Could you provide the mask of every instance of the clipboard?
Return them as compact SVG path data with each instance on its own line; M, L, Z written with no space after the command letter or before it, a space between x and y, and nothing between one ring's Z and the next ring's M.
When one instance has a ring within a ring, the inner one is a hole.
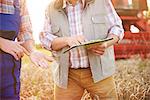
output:
M114 38L106 38L108 39L104 39L100 40L102 39L96 40L92 40L88 42L82 43L84 44L76 45L74 46L69 48L62 53L65 53L77 47L86 46L84 47L95 44L100 44L104 42L112 40Z

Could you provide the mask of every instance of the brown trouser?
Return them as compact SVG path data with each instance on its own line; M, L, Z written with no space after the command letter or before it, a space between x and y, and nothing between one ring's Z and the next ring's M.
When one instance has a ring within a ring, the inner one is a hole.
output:
M95 83L93 81L91 73L90 68L86 68L88 69L69 69L69 75L68 88L66 89L59 88L59 87L55 85L54 92L54 100L81 100L81 98L83 94L85 89L90 93L92 98L93 98L93 100L116 100L118 99L117 96L115 88L115 84L112 76L99 82ZM94 99L95 97L97 99Z

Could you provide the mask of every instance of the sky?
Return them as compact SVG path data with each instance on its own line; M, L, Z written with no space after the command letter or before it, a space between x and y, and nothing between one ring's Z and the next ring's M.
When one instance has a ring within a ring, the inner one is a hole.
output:
M27 0L27 5L31 19L32 22L33 36L35 40L35 41L37 44L40 43L39 40L39 34L42 30L43 28L44 18L44 14L45 16L44 12L47 6L52 0ZM148 0L148 4L150 5L150 0ZM128 1L131 2L131 0Z
M39 40L39 34L42 30L43 28L44 20L45 10L48 5L51 1L52 0L27 0L27 5L31 19L32 24L33 36L35 40L36 43L40 43Z

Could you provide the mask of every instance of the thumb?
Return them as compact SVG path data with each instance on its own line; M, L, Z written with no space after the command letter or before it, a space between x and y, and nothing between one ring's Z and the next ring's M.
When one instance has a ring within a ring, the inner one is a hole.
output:
M20 41L22 42L16 42L20 45L21 45L25 43L25 41Z

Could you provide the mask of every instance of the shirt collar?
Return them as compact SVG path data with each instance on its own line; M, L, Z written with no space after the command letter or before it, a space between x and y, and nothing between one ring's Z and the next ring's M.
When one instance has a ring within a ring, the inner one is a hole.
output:
M66 8L68 4L69 5L73 5L71 4L66 0L63 0L63 7L61 8ZM81 2L84 8L85 4L85 0L81 0Z

